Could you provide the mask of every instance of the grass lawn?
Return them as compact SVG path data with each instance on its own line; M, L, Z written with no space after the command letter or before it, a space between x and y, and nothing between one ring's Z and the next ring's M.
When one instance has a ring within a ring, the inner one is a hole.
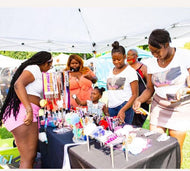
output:
M0 128L0 139L4 139L11 138L13 137L12 133L7 131L8 130L4 127Z
M190 169L190 131L188 131L187 134L184 144L183 149L183 162L181 166L181 169ZM10 141L12 141L12 137L13 137L11 133L6 130L6 128L2 127L4 128L0 128L0 142L2 138L3 139L8 139L9 137ZM147 119L144 124L143 127L143 128L148 129L149 129L149 120Z
M1 127L0 130L0 155L6 155L10 156L13 155L13 157L16 157L20 155L17 148L11 148L9 147L13 147L13 141L14 139L11 133L7 131L8 130L4 127ZM0 169L2 169L5 167L3 166L1 167L0 165ZM9 161L9 158L11 157L6 158L8 157L5 158Z
M190 132L189 130L186 136L185 141L183 147L183 151L182 149L183 153L183 162L181 168L184 169L190 169Z

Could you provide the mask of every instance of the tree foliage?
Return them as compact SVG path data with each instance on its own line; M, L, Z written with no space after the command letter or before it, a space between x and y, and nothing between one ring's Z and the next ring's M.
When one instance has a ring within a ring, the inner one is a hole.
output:
M32 52L16 51L0 51L0 54L6 56L13 58L22 60L24 59L28 59L37 52ZM77 54L82 57L82 58L87 60L93 57L94 55L89 53L85 54L81 53L74 53ZM137 46L140 48L144 50L150 51L149 50L148 45L140 45L142 46ZM52 54L54 57L60 55L58 54L63 54L60 52L52 52ZM189 42L185 44L184 47L186 49L190 49L190 42ZM109 53L107 52L103 53L100 53L96 54L96 57L98 57L104 54ZM72 53L63 53L69 55L74 54Z
M185 42L184 48L186 49L190 49L190 42L186 43Z
M140 48L144 50L149 51L148 45L140 45L142 46L137 46Z
M93 54L87 53L88 54L78 53L73 53L76 54L83 58L83 59L87 59L85 60L92 58L93 56ZM63 53L69 55L74 54L72 53Z
M6 56L16 59L20 59L21 60L25 59L29 59L30 57L36 53L37 52L33 52L17 51L0 51L0 54ZM88 54L76 53L84 59L87 58L85 59L89 59L94 56L93 55L93 54ZM58 54L63 54L60 52L52 52L52 54L54 57L60 55ZM73 53L64 53L69 55Z
M16 51L0 51L0 54L6 56L16 59L20 59L21 60L30 58L35 52L30 52Z

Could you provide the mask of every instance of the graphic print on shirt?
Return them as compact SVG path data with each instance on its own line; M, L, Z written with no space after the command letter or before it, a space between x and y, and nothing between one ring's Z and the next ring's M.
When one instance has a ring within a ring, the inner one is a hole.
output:
M123 90L124 88L124 83L125 85L126 78L122 77L115 77L113 78L108 78L107 83L107 89L110 90Z
M91 115L95 115L102 116L103 111L102 111L104 104L105 103L99 102L97 104L93 104L92 101L87 100L88 111Z
M152 80L153 84L157 87L160 87L172 85L177 85L180 80L180 75L182 74L181 69L180 67L174 67L176 68L172 68L164 72L154 73L152 76Z

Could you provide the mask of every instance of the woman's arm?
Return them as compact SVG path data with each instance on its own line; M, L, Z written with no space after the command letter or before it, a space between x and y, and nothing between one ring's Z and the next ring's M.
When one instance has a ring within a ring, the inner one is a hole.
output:
M138 96L134 102L133 107L133 108L137 114L139 112L137 111L140 107L142 102L143 103L147 101L147 100L151 98L154 92L154 85L153 85L151 80L152 76L152 74L148 74L147 85L147 87L139 97Z
M94 84L97 82L97 77L95 76L93 76L89 74L85 75L84 77L89 80Z
M122 122L124 122L125 116L125 111L129 109L132 105L134 101L138 96L138 81L136 80L130 83L130 84L132 92L132 95L128 101L125 105L125 106L122 107L124 108L121 108L117 116L117 117L121 119Z
M87 106L87 101L81 101L75 94L71 97L74 99L75 99L76 103L79 105L83 106Z
M107 108L106 103L103 107L103 109L102 109L104 114L106 115L104 116L109 116L108 107Z
M141 68L145 79L147 83L148 77L147 70L147 66L143 64L142 68ZM152 100L151 98L146 101L147 104L151 104Z
M147 81L148 77L147 70L147 66L143 64L143 66L141 68L142 71L146 81Z
M31 72L24 70L17 80L14 85L14 89L18 97L25 107L26 109L27 116L25 120L25 124L28 125L30 124L33 119L33 111L27 94L26 89L25 87L29 84L35 80L35 79Z
M93 71L90 70L87 72L88 73L84 75L85 78L89 80L94 84L96 83L98 79L97 78L95 74L94 75Z

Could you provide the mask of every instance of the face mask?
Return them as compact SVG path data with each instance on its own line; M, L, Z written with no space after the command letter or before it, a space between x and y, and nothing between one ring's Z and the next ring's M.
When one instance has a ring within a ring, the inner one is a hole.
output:
M136 60L134 59L127 59L127 62L130 64L132 64L136 62Z
M73 72L78 72L80 69L80 67L74 68L70 67L70 70Z

